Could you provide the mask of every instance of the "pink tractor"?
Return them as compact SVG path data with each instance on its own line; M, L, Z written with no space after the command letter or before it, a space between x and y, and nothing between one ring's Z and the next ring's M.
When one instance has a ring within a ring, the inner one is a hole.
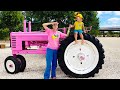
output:
M86 43L83 45L78 44L74 44L74 38L73 34L71 34L66 38L61 39L60 42L60 46L58 52L58 63L62 71L67 75L71 77L82 78L87 78L95 75L95 73L98 73L101 68L102 70L102 66L104 63L104 57L105 59L104 51L103 47L99 40L93 36L87 33L83 33ZM26 27L26 20L24 20L24 28L23 32L11 32L10 35L11 44L12 54L14 56L9 56L5 59L4 64L5 68L8 73L13 74L24 71L26 67L26 61L24 57L20 54L46 54L46 47L48 42L48 38L47 34L43 31L38 31L32 32L31 29L31 23L29 20L28 26L28 30ZM59 28L60 31L66 33L68 32L67 28ZM78 40L81 41L81 40L78 36ZM91 28L90 29L91 31Z

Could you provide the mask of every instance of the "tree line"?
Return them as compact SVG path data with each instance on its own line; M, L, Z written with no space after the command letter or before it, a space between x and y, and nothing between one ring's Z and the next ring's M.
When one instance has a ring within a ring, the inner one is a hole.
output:
M40 30L43 29L42 24L42 23L54 21L54 20L59 22L59 26L60 28L64 27L68 27L69 24L73 24L75 20L74 15L74 13L77 11L0 11L0 39L8 39L10 34L10 32L14 32L23 31L23 20L25 19L28 21L26 22L31 21L32 25L32 31ZM80 12L83 16L84 17L83 21L86 27L92 26L92 30L90 31L90 35L91 34L96 36L99 32L99 18L97 16L97 11L80 11Z

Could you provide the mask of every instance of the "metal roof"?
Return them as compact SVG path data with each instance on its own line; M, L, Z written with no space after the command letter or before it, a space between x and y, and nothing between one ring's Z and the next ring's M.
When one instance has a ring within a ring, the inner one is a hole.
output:
M102 27L101 26L100 31L120 31L120 27Z

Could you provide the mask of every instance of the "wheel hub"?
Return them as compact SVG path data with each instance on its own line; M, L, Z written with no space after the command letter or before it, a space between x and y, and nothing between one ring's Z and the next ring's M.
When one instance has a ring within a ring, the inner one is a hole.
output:
M14 66L11 64L8 66L11 68Z
M85 60L85 55L83 53L79 53L78 55L78 59L81 61Z

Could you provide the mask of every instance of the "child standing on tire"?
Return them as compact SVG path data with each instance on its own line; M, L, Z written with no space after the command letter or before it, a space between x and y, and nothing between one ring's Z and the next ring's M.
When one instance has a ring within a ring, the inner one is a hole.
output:
M44 79L49 79L50 78L50 74L51 74L51 78L54 79L56 79L56 74L57 60L57 51L59 47L59 39L62 38L66 37L67 35L59 31L58 30L58 22L52 22L48 23L44 23L42 24L45 30L48 35L48 44L46 52L46 68L44 74ZM48 25L52 25L52 29L48 28Z
M76 13L75 16L76 20L74 24L75 25L71 25L70 23L69 28L69 29L74 27L74 32L75 44L77 44L78 43L77 38L78 33L79 34L82 41L81 40L81 44L84 44L84 38L82 32L83 34L83 30L85 33L84 25L83 21L82 23L83 18L82 14L78 13Z

